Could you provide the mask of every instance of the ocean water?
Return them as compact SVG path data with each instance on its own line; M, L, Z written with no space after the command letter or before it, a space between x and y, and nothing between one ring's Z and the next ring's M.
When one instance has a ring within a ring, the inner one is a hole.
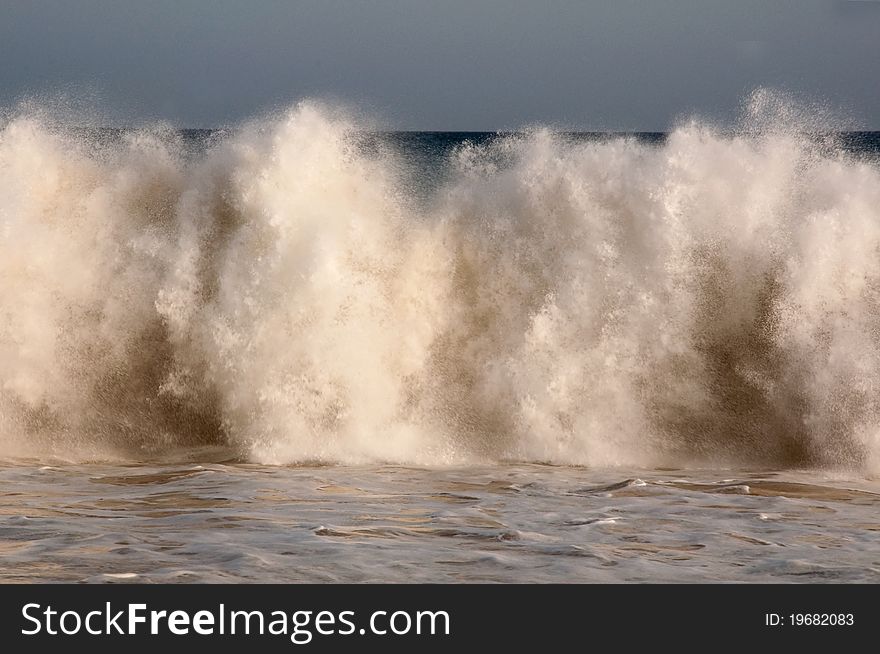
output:
M880 133L835 131L827 114L760 90L745 101L740 123L722 128L694 119L665 134L583 134L539 128L500 133L389 133L351 112L309 101L222 131L81 128L33 108L7 114L0 131L0 581L879 581L880 538Z
M880 497L876 483L832 474L762 471L606 470L526 464L442 468L394 466L268 466L252 464L103 464L48 466L26 464L0 467L3 492L0 498L0 582L178 583L189 582L341 582L450 583L473 582L880 582Z

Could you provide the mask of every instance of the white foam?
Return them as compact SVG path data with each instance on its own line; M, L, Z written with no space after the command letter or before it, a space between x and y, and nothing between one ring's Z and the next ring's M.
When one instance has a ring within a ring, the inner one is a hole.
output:
M193 162L167 131L131 133L116 147L98 147L20 115L0 131L0 433L4 452L95 459L119 450L135 457L195 442L226 442L256 461L392 461L436 464L509 459L604 465L733 460L783 464L875 465L878 454L880 359L880 173L878 167L802 137L788 110L785 124L751 116L738 133L723 134L695 121L676 130L656 148L627 139L583 143L543 130L457 151L450 180L427 205L417 204L395 175L396 161L384 150L371 156L356 146L359 124L334 111L306 102L277 117L247 124Z

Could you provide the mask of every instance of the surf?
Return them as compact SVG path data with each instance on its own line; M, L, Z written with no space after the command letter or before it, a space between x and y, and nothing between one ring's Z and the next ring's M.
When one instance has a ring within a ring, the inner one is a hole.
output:
M698 120L684 122L655 144L624 136L588 140L542 127L455 146L432 168L409 168L399 147L344 110L310 101L219 134L195 155L178 131L164 127L126 131L109 140L67 128L31 112L13 114L0 127L0 446L3 456L143 459L198 446L228 448L242 459L265 463L340 463L391 462L433 465L526 461L599 466L687 466L729 464L775 467L842 467L876 471L880 453L880 171L876 158L847 150L815 114L805 115L769 92L753 94L738 127L726 130Z

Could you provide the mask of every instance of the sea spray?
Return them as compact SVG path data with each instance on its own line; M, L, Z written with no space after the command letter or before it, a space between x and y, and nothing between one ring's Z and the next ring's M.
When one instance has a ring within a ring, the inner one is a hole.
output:
M693 120L654 145L625 137L590 140L540 129L458 147L446 157L443 182L426 197L405 178L394 147L365 147L362 125L339 112L308 101L279 116L248 123L192 157L172 130L144 130L99 144L25 114L9 119L0 132L0 436L5 456L150 457L201 444L221 444L246 459L275 463L385 461L433 464L520 460L589 465L687 465L733 462L758 466L877 466L880 422L880 170L875 162L848 153L772 95L757 93L740 128L727 133Z

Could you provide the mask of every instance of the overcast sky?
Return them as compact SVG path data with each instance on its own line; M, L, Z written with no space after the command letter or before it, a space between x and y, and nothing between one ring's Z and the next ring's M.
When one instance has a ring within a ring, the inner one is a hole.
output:
M181 126L227 125L277 105L310 96L344 100L384 119L389 126L402 129L495 130L540 122L575 128L658 130L693 112L723 121L735 115L743 95L756 86L778 87L840 107L866 128L880 129L880 1L858 0L143 0L0 0L0 106L10 107L24 97L93 96L128 122L163 119Z

